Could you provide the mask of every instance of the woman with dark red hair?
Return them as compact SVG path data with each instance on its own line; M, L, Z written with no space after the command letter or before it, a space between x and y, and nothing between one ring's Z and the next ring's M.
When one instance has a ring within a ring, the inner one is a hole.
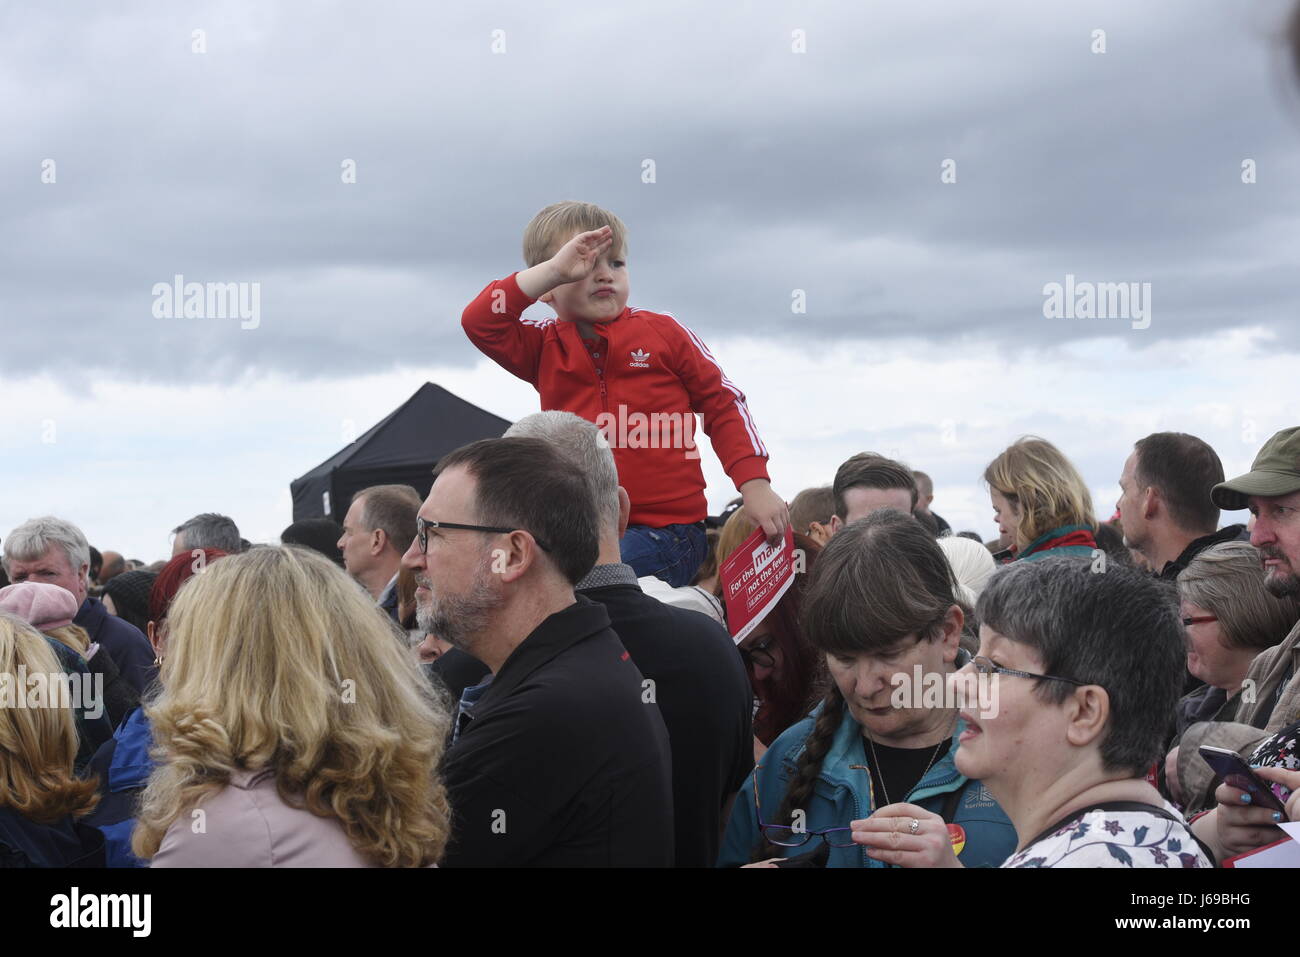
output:
M130 848L140 796L154 767L149 754L152 743L151 729L144 708L137 708L126 716L112 738L100 747L91 762L91 770L100 777L100 803L86 821L104 833L107 867L143 867L148 865L132 855ZM218 549L196 549L174 556L159 573L149 594L147 635L160 663L166 651L167 615L173 601L185 582L228 553Z
M798 560L794 582L773 609L738 645L753 687L756 707L753 721L756 763L769 745L785 730L803 718L815 703L817 679L820 673L819 654L804 637L800 623L801 604L806 581L820 548L815 540L796 533L793 540ZM716 558L719 566L756 528L742 510L737 510L729 518L719 536Z

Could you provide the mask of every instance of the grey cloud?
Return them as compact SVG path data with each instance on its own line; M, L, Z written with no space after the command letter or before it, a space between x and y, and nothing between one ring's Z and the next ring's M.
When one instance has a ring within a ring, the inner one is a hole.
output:
M467 363L478 356L459 330L460 309L487 281L519 268L519 234L533 211L560 197L588 198L614 208L631 227L633 304L674 312L708 339L741 333L817 343L918 336L949 349L969 338L1042 348L1126 329L1124 322L1044 320L1041 288L1072 273L1082 280L1153 282L1153 325L1125 337L1135 348L1244 325L1275 328L1285 349L1300 346L1293 312L1300 171L1293 144L1300 117L1284 95L1274 33L1288 4L1193 2L971 5L955 1L909 7L661 4L636 12L608 4L503 4L484 9L396 3L134 5L128 8L11 8L0 14L0 169L0 219L8 242L0 270L1 372L72 369L154 380L230 379L253 369L310 377L384 368L412 359ZM228 320L157 320L150 314L151 288L180 272L188 281L261 283L262 325L247 331ZM57 185L38 181L43 158L58 161ZM1107 30L1107 54L1088 52L1093 28ZM958 183L939 183L942 159L957 160ZM807 29L808 54L789 52L794 28ZM340 183L340 162L357 160L358 184ZM207 30L207 54L189 52L193 28ZM1258 183L1240 183L1243 158L1258 162ZM790 313L794 288L808 293L808 314ZM657 183L639 181L643 159L656 161ZM506 55L489 52L495 28L505 29Z

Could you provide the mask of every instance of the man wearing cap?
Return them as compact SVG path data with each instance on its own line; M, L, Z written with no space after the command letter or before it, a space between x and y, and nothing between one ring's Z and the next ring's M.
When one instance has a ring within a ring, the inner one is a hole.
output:
M1226 510L1249 509L1255 520L1250 541L1260 551L1265 587L1278 597L1300 594L1300 426L1277 432L1261 449L1248 473L1215 486L1210 494L1215 505ZM1197 751L1202 744L1234 750L1248 758L1260 741L1300 719L1300 622L1280 643L1255 657L1245 680L1235 719L1230 722L1205 722L1192 725L1183 736L1176 769L1185 795L1204 802L1215 783L1215 776ZM1214 835L1197 830L1198 835L1214 844ZM1222 815L1226 809L1221 804L1211 815ZM1243 809L1227 808L1230 817Z

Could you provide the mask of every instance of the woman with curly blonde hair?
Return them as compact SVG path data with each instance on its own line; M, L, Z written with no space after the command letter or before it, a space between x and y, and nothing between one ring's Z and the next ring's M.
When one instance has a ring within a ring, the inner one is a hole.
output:
M988 465L983 477L990 490L990 498L1001 535L1010 539L1015 560L1036 560L1046 557L1091 557L1097 546L1095 535L1096 523L1090 494L1078 470L1054 445L1040 438L1027 435L1009 446Z
M27 867L104 866L103 836L78 820L90 812L97 802L97 780L74 777L74 761L79 744L72 712L63 699L63 670L47 639L26 622L0 612L0 683L6 687L0 702L0 867ZM31 679L44 679L40 686Z
M146 711L154 732L156 767L144 792L133 838L134 853L158 866L430 866L439 860L448 838L449 810L437 770L449 719L387 619L345 573L319 554L293 547L262 547L212 563L183 586L170 608L160 674L162 693Z

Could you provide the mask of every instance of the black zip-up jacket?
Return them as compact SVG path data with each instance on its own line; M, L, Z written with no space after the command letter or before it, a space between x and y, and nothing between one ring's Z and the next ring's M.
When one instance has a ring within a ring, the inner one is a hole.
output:
M443 772L452 811L452 837L442 866L665 867L673 865L671 758L668 736L657 704L646 699L643 677L612 628L605 607L578 596L574 604L544 620L506 659L446 757Z
M1178 576L1200 552L1219 544L1241 540L1249 541L1249 535L1246 531L1246 525L1234 524L1225 527L1215 532L1198 538L1189 543L1176 559L1166 563L1157 576L1164 581L1175 582Z
M599 565L577 587L577 592L605 605L614 629L644 677L653 682L652 691L662 713L671 742L677 867L713 867L718 855L724 812L753 767L752 711L753 695L748 675L734 641L724 628L701 613L665 604L641 591L631 567L618 565Z

